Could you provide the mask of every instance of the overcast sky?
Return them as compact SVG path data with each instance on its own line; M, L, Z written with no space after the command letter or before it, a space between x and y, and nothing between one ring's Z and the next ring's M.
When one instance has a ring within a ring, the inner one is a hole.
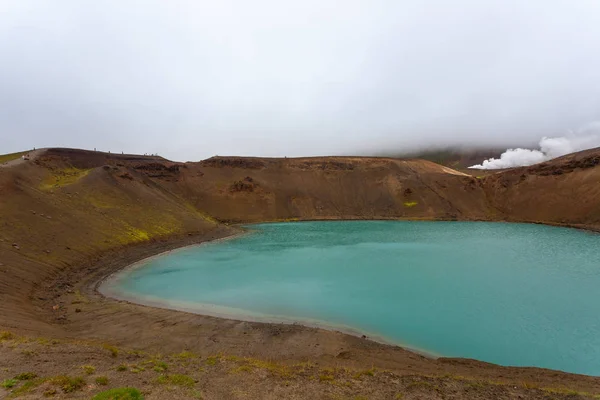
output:
M97 1L65 0L0 0L0 154L35 147L58 146L142 153L157 153L176 160L195 160L215 155L293 156L362 153L407 149L427 145L472 144L513 145L537 143L542 136L558 136L600 119L600 2L596 0L301 0L189 0L109 0Z

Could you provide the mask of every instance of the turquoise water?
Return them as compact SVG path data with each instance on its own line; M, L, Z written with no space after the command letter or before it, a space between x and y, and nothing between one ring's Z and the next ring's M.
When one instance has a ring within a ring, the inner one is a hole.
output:
M118 292L136 296L149 296L187 304L210 304L244 310L253 315L280 316L299 321L315 320L333 326L342 325L407 346L443 356L473 358L504 365L535 366L600 376L600 235L571 229L525 224L458 222L345 221L261 224L249 226L253 233L230 240L188 248L153 259L140 268L126 272L109 285Z

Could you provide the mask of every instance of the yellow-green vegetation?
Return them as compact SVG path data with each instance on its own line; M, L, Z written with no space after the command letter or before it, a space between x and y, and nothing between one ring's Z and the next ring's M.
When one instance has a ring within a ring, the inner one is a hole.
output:
M168 375L163 375L159 376L156 380L157 383L166 385L179 386L188 387L192 387L195 383L194 379L187 375L179 374L170 374Z
M109 381L108 377L104 376L97 376L95 380L96 384L103 386L104 386L108 385Z
M324 373L324 374L319 375L319 381L324 382L331 382L335 380L335 377L331 374Z
M181 360L187 360L195 358L198 358L198 356L194 353L187 351L183 351L183 352L173 355L174 358Z
M22 373L17 375L14 379L21 380L21 381L34 379L37 378L37 374L36 374L32 372L25 372L27 373Z
M18 381L15 379L6 379L0 383L0 386L5 387L3 388L9 389L17 385Z
M133 373L139 373L145 371L145 368L143 366L139 365L133 365L130 367L130 371Z
M66 375L62 375L49 379L49 383L60 388L64 393L70 393L82 389L86 383L84 378L80 377L71 377Z
M248 372L252 372L253 371L253 367L249 365L244 365L237 367L230 370L229 372L232 373Z
M127 235L131 236L131 241L136 242L147 241L151 238L148 232L140 229L134 228L132 228L128 230Z
M104 343L103 348L109 351L112 357L116 358L118 356L119 352L118 348L114 346L106 344L105 345Z
M128 370L128 366L124 364L119 364L121 365L117 366L116 370L120 372L126 371Z
M376 369L374 368L370 368L372 369L357 371L353 376L354 379L362 379L363 376L371 376L371 377L375 375Z
M245 358L240 360L241 362L254 368L266 370L273 374L282 377L287 377L291 376L291 370L288 366L269 361L262 360L251 358Z
M44 180L40 186L40 189L45 190L49 190L53 188L57 188L67 186L72 184L76 182L84 177L88 175L91 169L80 169L73 167L68 167L68 168L53 170L51 174Z
M11 332L7 331L3 331L1 332L0 333L0 341L9 340L15 339L14 338L14 334Z
M125 388L116 388L112 389L99 393L92 398L92 400L143 400L144 398L140 391L134 388L127 387Z
M72 300L71 304L80 304L84 303L85 304L89 302L89 300L84 296L83 296L79 290L76 290L74 294L74 300Z
M95 373L96 369L94 366L90 365L86 365L82 366L82 368L87 375L93 375L91 374Z
M123 233L116 235L116 239L122 244L126 244L143 242L159 236L167 236L177 232L180 230L180 225L176 223L169 223L166 221L162 221L160 225L156 224L152 225L145 229L131 226L126 226Z
M206 359L206 364L212 366L216 365L217 362L219 358L219 356L211 356Z
M0 155L0 164L2 164L6 162L12 161L19 158L23 155L28 153L28 151L26 151L22 152L12 153L8 154Z
M414 201L408 201L410 202L405 202L403 203L404 207L410 208L416 206L418 203Z
M162 373L167 371L168 367L168 366L165 362L161 361L154 361L154 365L153 370L156 372Z
M41 345L48 346L56 345L61 342L60 341L56 339L50 339L42 337L36 339L36 342Z
M24 395L32 391L36 388L48 380L44 378L36 378L38 379L28 380L21 386L13 390L10 397L14 398L17 397Z

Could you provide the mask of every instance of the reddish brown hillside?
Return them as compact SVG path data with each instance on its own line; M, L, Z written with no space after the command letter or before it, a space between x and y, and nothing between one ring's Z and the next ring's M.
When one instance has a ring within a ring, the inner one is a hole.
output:
M221 221L240 222L289 219L376 218L483 219L488 217L488 208L482 188L476 179L427 161L349 157L280 159L266 159L231 157L218 157L195 163L190 163L180 170L177 182L164 183L171 190L190 200L195 206Z
M533 166L513 169L486 177L484 183L489 196L493 200L493 204L507 219L519 221L554 223L580 226L600 230L600 148L598 148L569 155Z
M533 167L513 170L478 179L428 161L353 157L324 157L289 159L218 157L195 163L176 163L157 157L114 154L65 149L38 150L31 160L0 166L0 330L62 338L107 342L157 352L195 351L204 355L224 352L240 356L253 356L287 362L316 360L324 366L379 367L405 375L457 375L512 382L527 381L546 386L556 382L596 392L600 383L594 379L535 369L507 368L466 360L431 359L397 348L338 333L303 327L242 322L134 305L101 297L93 285L101 278L133 262L169 249L240 232L221 223L304 219L383 218L481 220L513 220L573 224L598 229L600 218L600 150L584 152ZM77 358L66 353L65 359L72 363Z
M28 297L35 286L56 275L88 261L107 251L131 245L189 233L203 233L216 229L217 224L209 220L188 203L164 190L149 177L146 169L158 161L154 158L107 155L100 153L66 150L49 150L35 160L10 168L0 168L0 319L7 325L28 326L54 317L46 311L38 312ZM36 299L44 302L52 299Z

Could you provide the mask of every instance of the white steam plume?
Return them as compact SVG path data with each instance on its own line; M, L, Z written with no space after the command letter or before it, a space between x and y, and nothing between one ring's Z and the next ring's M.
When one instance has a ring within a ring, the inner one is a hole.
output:
M571 153L597 147L600 147L600 120L587 125L576 133L570 132L568 136L552 138L544 137L539 142L540 150L533 150L520 148L510 149L501 154L500 158L492 158L485 160L481 164L468 167L475 169L500 169L524 166L528 166L549 160Z

